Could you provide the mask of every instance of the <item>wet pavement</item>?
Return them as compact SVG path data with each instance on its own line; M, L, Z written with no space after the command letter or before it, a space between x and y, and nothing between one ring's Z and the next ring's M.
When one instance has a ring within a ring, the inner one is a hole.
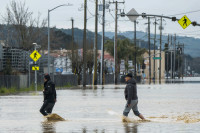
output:
M6 96L0 96L0 133L6 133L10 132L17 133L41 133L39 132L48 133L121 133L151 133L167 133L171 132L182 133L196 133L200 131L200 84L164 84L160 85L138 85L139 111L150 121L141 121L130 112L129 117L133 123L123 123L121 115L125 106L124 93L124 89L125 85L120 85L116 86L112 85L100 86L93 88L91 86L86 89L57 90L58 99L53 112L63 117L67 121L53 122L47 122L39 112L39 110L42 104L43 97L41 91L37 96L30 93Z

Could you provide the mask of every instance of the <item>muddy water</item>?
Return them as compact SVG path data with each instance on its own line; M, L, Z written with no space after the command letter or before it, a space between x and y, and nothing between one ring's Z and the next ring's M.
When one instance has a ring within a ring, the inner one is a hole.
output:
M130 123L123 123L121 115L125 105L125 102L123 94L124 85L116 86L110 85L102 87L100 86L95 89L87 88L89 89L61 90L57 90L58 97L58 101L55 106L53 112L59 115L65 119L65 121L48 121L39 113L39 109L42 103L42 95L41 91L37 96L30 94L32 93L10 96L0 96L0 133L5 133L9 132L18 133L41 133L39 132L48 133L55 133L59 132L68 133L91 133L126 133L130 132L137 133L149 132L156 133L164 132L196 133L200 131L200 84L172 84L168 85L138 85L139 110L149 121L142 121L135 117L131 111L128 119Z

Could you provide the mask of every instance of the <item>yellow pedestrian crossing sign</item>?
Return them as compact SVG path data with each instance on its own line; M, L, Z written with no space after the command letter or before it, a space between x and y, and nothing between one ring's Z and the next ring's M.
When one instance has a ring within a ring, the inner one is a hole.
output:
M191 23L191 22L187 16L186 15L182 17L178 22L182 27L184 29L188 27Z
M37 52L39 51L34 50L30 56L35 62L42 56Z
M38 71L39 70L39 66L32 66L32 70L34 71Z

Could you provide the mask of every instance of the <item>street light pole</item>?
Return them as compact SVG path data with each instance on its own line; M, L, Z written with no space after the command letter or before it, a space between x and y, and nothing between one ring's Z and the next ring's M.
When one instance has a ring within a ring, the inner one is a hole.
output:
M161 72L162 68L161 70L162 67L161 64L162 66L161 62L161 58L162 54L161 56L162 46L162 21L163 17L161 17L160 31L160 54L159 67L159 84L161 84Z
M72 4L68 4L70 3L66 4L63 4L55 7L49 10L48 8L48 72L50 75L50 12L62 6L72 6Z
M136 81L137 81L137 75L136 66L137 68L136 63L136 59L137 53L137 49L136 40L137 42L136 37L136 19L134 22L134 36L135 50L135 57L134 59L135 61L134 60L135 64L134 76Z
M150 17L148 17L148 38L149 52L149 84L151 84L151 48L150 35Z

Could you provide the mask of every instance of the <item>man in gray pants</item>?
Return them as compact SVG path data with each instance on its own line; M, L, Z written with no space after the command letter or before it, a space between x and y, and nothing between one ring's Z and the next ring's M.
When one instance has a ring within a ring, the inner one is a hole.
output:
M125 78L125 80L127 84L124 92L125 96L125 98L127 101L127 103L123 112L123 115L127 117L131 109L132 109L134 114L143 120L145 119L141 113L139 113L137 105L138 104L137 89L136 82L132 77L132 73L128 73Z

